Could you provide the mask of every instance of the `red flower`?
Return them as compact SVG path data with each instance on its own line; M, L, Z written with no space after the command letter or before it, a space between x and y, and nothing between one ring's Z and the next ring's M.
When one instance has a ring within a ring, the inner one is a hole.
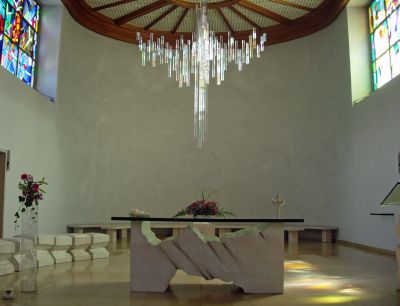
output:
M36 183L32 185L33 190L35 193L39 192L39 184Z
M21 175L21 180L27 180L28 178L28 174L25 173Z

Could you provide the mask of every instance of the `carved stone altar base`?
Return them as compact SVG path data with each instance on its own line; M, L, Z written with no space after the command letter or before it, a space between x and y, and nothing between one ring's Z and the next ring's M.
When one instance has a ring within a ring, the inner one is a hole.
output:
M201 224L198 230L195 223L184 229L179 236L169 238L163 241L157 239L151 230L149 222L137 222L132 222L131 235L131 290L142 292L164 292L178 268L189 274L211 279L217 278L227 282L232 280L235 285L240 287L247 293L283 293L284 229L284 223L273 223L260 225L256 228L250 228L232 233L228 233L219 238L212 236L205 236L201 233L213 232L206 229L212 224Z

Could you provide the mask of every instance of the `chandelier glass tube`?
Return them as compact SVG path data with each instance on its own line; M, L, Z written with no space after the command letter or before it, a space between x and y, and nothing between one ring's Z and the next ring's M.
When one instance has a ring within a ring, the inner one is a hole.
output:
M196 10L196 24L195 33L192 33L192 39L185 41L182 35L176 41L174 46L165 41L165 37L161 36L155 39L153 33L150 33L149 38L146 42L138 31L136 37L141 55L141 66L147 66L156 67L157 63L168 65L168 78L175 78L180 89L184 86L191 86L191 79L193 74L194 80L194 137L199 149L203 146L205 140L207 129L208 87L210 83L210 78L215 78L218 86L225 80L225 73L229 63L233 63L237 66L239 71L242 71L244 65L249 64L251 59L255 57L259 58L261 53L267 40L267 36L264 32L258 39L256 30L254 27L251 35L245 40L238 41L228 32L226 42L222 35L218 37L215 32L210 31L207 15L207 0L200 0L200 4Z

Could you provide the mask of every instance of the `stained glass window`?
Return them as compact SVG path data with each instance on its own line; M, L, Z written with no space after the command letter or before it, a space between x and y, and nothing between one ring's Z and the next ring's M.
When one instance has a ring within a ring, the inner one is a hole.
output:
M0 36L1 58L1 65L27 84L33 87L36 61L37 35L39 27L39 19L40 7L36 1L32 0L0 0Z
M384 85L396 76L400 74L400 0L374 0L370 5L369 12L371 43L373 72L374 90Z
M5 9L4 2L1 2L4 0L0 0L0 28L1 34L4 30L5 18Z
M18 54L18 49L17 45L10 40L7 36L3 36L3 43L2 54L1 65L5 68L10 72L14 74L16 73Z
M19 50L18 67L18 69L17 76L27 84L31 84L33 79L34 69L34 63L31 57L29 56L21 50Z

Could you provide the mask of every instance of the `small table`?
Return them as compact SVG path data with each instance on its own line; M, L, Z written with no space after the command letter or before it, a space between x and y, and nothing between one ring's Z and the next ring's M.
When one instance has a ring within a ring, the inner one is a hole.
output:
M305 219L256 219L182 218L160 218L112 217L112 220L125 221L131 221L131 291L144 292L164 292L178 269L184 270L187 274L200 276L209 279L217 278L227 282L231 281L248 293L283 293L284 273L284 223L302 223ZM177 237L171 237L162 241L158 239L152 231L150 222L163 222L186 223L187 227L181 231ZM214 235L207 235L214 232L213 223L234 223L259 224L233 233L227 233L218 238Z

